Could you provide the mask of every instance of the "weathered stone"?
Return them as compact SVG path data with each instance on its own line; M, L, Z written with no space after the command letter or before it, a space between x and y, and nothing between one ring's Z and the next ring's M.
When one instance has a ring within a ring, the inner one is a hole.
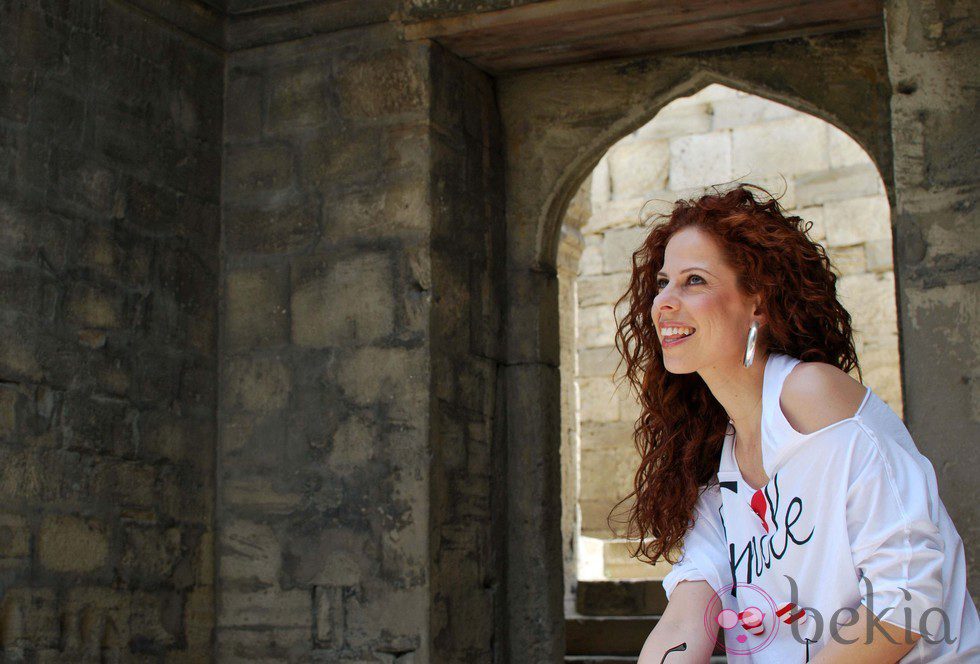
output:
M619 402L613 396L613 390L611 380L604 378L583 378L578 379L580 400L579 413L583 421L596 422L608 422L620 420Z
M769 122L798 115L797 111L792 108L758 96L743 93L711 102L712 125L715 130L732 128L765 122L768 127Z
M222 580L233 581L258 582L272 586L277 583L281 564L281 549L276 532L269 525L241 520L231 520L222 526L220 539L221 545L221 561L220 572Z
M30 555L30 531L26 518L13 514L0 514L0 540L3 544L0 548L0 558L22 558Z
M289 336L288 295L288 276L286 270L268 267L230 271L226 276L226 287L225 338L230 352L273 346L286 342Z
M732 180L733 174L732 135L726 131L678 137L670 141L669 187L673 190L723 183ZM737 174L741 177L747 175L741 172Z
M372 57L363 57L357 60L343 63L337 76L337 94L341 102L341 109L345 118L358 122L368 119L420 112L425 104L425 74L422 68L422 58L415 59L401 50Z
M69 516L47 516L42 521L38 538L38 557L41 565L54 572L89 572L97 570L107 562L109 551L108 535L105 526L95 521Z
M277 200L274 204L266 204L250 206L226 206L224 218L224 231L227 249L234 253L277 254L295 252L311 246L316 242L320 235L318 220L318 200L310 196L286 202Z
M295 177L294 166L294 157L291 150L285 145L272 143L253 146L232 146L227 149L223 177L228 195L239 197L252 197L264 194L268 195L282 190L291 185Z
M223 626L237 626L291 628L305 628L309 635L312 621L312 605L311 592L305 589L299 590L282 590L275 587L260 590L242 591L227 589L223 594L218 621Z
M788 176L801 173L826 171L829 165L826 126L824 122L814 117L797 114L797 117L763 124L736 128L732 131L732 170L736 177L752 180L761 169Z
M226 407L236 410L243 409L248 412L265 413L281 409L289 399L291 384L290 371L282 361L273 357L236 358L227 366L225 391L226 397Z
M658 141L630 141L615 146L608 154L608 158L613 198L618 199L639 197L665 188L667 184L669 164L671 160L670 145L668 140Z
M343 258L314 257L297 262L293 270L291 307L292 317L292 339L297 345L309 347L348 346L379 342L394 332L394 278L389 254L379 252L365 253Z
M825 203L824 208L824 217L827 244L832 247L851 245L866 241L891 240L891 226L887 200L879 196L872 196Z
M872 164L861 164L824 172L820 172L801 175L796 179L796 205L803 207L867 196L882 195L884 191L880 176Z
M409 422L414 421L422 411L427 397L427 390L421 388L428 385L429 373L426 356L422 349L388 348L374 348L370 347L351 351L338 362L336 379L345 395L358 405L364 406L380 404L389 419Z

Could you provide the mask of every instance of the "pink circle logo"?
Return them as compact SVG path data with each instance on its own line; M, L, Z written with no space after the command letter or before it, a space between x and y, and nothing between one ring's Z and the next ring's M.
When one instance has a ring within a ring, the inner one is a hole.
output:
M780 621L776 618L777 606L774 600L761 588L755 585L738 583L725 586L709 600L704 615L704 625L709 636L714 639L723 652L733 655L749 655L759 652L772 643L778 631ZM733 598L731 592L736 586L743 603L749 603L748 607L740 611L726 606L723 597ZM734 645L725 645L731 639ZM724 635L731 635L730 639Z

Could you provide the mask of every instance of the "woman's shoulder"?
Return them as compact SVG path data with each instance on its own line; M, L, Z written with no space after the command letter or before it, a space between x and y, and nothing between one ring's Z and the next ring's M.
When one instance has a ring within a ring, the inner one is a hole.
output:
M837 367L827 363L800 361L787 375L780 394L779 405L786 419L793 428L803 434L810 434L835 423L855 416L865 399L868 388Z

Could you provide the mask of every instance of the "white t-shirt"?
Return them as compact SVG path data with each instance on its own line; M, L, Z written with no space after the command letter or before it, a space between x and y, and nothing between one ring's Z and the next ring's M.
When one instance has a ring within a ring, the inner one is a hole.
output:
M757 492L743 479L734 457L735 435L730 431L724 440L717 484L702 493L678 562L662 581L668 597L681 580L705 580L712 586L728 620L753 606L762 611L764 633L756 636L740 624L722 629L729 661L785 664L808 661L833 638L831 622L842 626L856 621L856 612L841 608L866 604L880 619L924 635L900 662L980 662L980 617L967 589L963 543L939 497L933 465L918 450L900 418L869 389L856 415L805 435L792 428L778 404L785 377L800 360L784 354L771 353L764 369L762 428L762 459L769 483ZM799 616L788 625L775 615L788 603L796 604L783 614ZM873 639L885 638L882 632L874 631Z

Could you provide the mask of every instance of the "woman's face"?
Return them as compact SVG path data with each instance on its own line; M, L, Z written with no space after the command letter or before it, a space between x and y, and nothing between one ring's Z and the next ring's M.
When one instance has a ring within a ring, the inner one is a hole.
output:
M754 315L759 298L743 294L737 285L737 273L724 259L718 239L695 227L689 226L675 233L666 244L664 264L657 278L659 292L653 301L652 316L662 348L665 368L672 373L683 374L709 369L726 368L742 362L749 328L753 320L763 321L761 316Z

